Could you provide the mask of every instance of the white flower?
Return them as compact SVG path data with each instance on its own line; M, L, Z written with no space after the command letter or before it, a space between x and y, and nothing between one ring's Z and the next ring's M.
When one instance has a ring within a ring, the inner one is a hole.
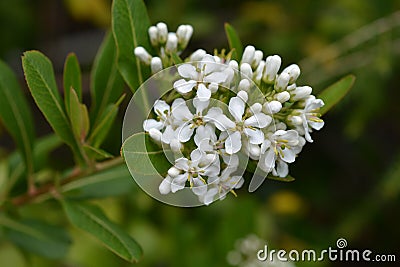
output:
M152 119L148 119L143 122L143 129L148 132L149 130L155 128L153 129L161 130L169 124L172 124L171 111L171 109L169 105L163 100L157 100L154 104L153 109L157 116L158 120Z
M174 33L168 33L167 37L167 41L165 46L165 50L168 54L169 53L177 52L178 46L178 38L176 34Z
M158 22L156 26L158 30L158 40L160 44L164 44L167 40L168 34L168 28L166 24L162 22Z
M289 84L293 84L296 81L300 74L300 69L298 65L297 64L293 64L285 68L282 72L282 73L286 73L288 74L290 78L289 79Z
M290 91L291 96L291 100L294 102L295 101L302 100L308 98L312 92L312 88L309 86L300 86L298 87L297 87L293 90Z
M193 33L193 27L190 25L180 25L177 29L176 34L178 38L178 43L181 49L183 50L187 45Z
M209 114L203 115L203 111L208 107L210 101L200 101L197 97L193 99L193 105L197 111L193 115L191 111L190 111L184 100L180 98L175 100L172 106L172 114L178 126L177 130L178 134L178 138L182 143L189 141L195 130L197 127L204 125L208 122L214 119L213 111Z
M150 63L152 73L154 74L162 70L163 68L162 62L161 58L157 57L153 57L151 60L151 65Z
M150 28L149 26L148 33L152 46L156 47L157 46L159 41L158 38L158 28L155 26L151 26Z
M229 106L229 112L234 117L234 121L230 120L226 115L222 114L222 110L220 114L216 114L216 119L214 123L219 130L228 132L229 136L226 141L225 145L226 153L231 154L237 153L241 149L242 145L242 133L246 136L251 144L261 144L264 139L264 134L260 129L267 127L271 123L272 119L271 117L261 112L257 113L254 112L253 115L247 118L244 113L245 113L245 103L242 98L237 96L230 99ZM239 92L242 93L247 97L247 93L243 91Z
M260 168L265 171L269 172L275 167L275 163L278 158L287 163L291 163L295 161L296 156L301 150L304 143L304 138L299 137L298 132L294 130L278 130L273 134L267 139L266 138L261 146Z
M243 176L231 176L237 170L234 168L225 168L222 172L220 176L209 177L208 182L208 186L209 188L207 192L201 197L201 201L206 205L208 205L213 202L217 195L220 200L224 199L227 193L231 192L235 194L233 190L241 188L244 182Z
M255 53L255 47L250 45L248 46L246 46L243 53L241 62L242 64L245 63L251 64L254 59Z
M179 139L179 133L178 129L174 129L171 125L167 125L167 126L162 134L161 138L161 142L170 146L171 150L175 152L179 152L183 147L183 146Z
M175 164L173 168L178 169L181 173L174 177L171 182L171 192L175 193L185 187L186 181L189 181L190 186L193 192L198 196L203 195L207 192L207 183L203 177L208 176L217 176L220 171L220 164L218 156L214 154L208 154L198 149L196 149L191 152L190 156L190 160L183 157L176 159Z
M300 112L303 124L303 128L306 140L309 142L313 142L312 138L311 138L310 134L312 131L312 129L319 130L324 126L324 121L318 117L320 116L319 111L319 110L324 104L323 100L319 99L316 99L315 96L309 96L306 102L304 110L301 110Z
M217 89L219 88L214 86L225 82L227 78L227 74L222 71L221 66L223 65L216 63L214 56L209 55L205 55L201 61L197 63L196 67L190 64L183 64L178 67L178 72L180 76L188 80L182 79L175 82L173 86L179 93L184 94L191 92L194 88L197 89L197 96L201 101L205 101L210 100L211 94L215 92L215 88Z

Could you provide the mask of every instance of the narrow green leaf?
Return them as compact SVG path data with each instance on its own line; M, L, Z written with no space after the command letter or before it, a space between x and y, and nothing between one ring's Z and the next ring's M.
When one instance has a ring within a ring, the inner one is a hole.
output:
M143 77L143 69L139 60L135 57L134 52L135 47L141 46L150 51L152 51L147 32L150 25L150 21L148 16L146 7L143 0L114 0L112 7L112 28L117 47L118 57L118 68L125 81L133 92L135 92L139 85L142 84L146 77Z
M337 82L333 84L327 88L318 95L318 99L319 98L323 100L325 104L320 110L321 115L323 115L335 106L339 101L345 97L352 87L356 79L354 75L348 75L343 78Z
M125 164L121 164L121 165L87 177L72 182L65 185L61 188L63 194L69 198L78 199L86 199L101 198L113 196L119 196L125 194L132 193L132 189L134 188L135 184Z
M243 52L243 46L239 37L239 36L236 31L229 23L225 23L225 31L228 41L230 49L233 50L232 57L232 59L234 59L238 61L241 59Z
M98 148L102 143L107 136L113 124L118 113L120 103L122 102L125 96L124 94L115 104L109 104L99 118L98 122L93 128L93 130L90 135L88 139L88 140L92 147Z
M5 226L5 233L8 239L20 247L30 252L52 259L58 259L64 257L67 252L71 242L67 232L66 232L64 228L48 224L41 221L25 219L27 220L18 221L2 216L0 219L0 224Z
M70 89L71 87L75 90L77 95L80 102L82 101L82 90L81 71L79 63L77 58L75 54L74 53L70 53L67 57L65 62L63 75L64 95L65 106L68 114L69 114L70 93Z
M74 133L77 139L82 143L83 143L89 131L90 126L89 117L86 105L80 103L78 96L75 90L74 90L71 86L69 96L70 94L70 100L69 104L70 110L69 114Z
M114 103L122 95L124 87L124 83L123 79L119 73L117 67L117 53L114 39L112 34L108 33L105 37L101 46L96 56L91 74L91 94L92 98L91 115L91 121L93 125L109 103Z
M33 151L32 153L34 138L34 132L33 119L27 102L18 83L18 81L14 73L4 62L0 60L0 117L3 123L16 142L23 156L27 169L31 174L33 171Z
M99 148L97 148L87 145L85 145L83 146L86 153L89 157L97 160L102 160L107 159L115 157L114 156L106 151Z
M139 244L130 236L126 233L117 225L110 221L98 207L92 205L75 203L73 202L63 201L63 206L67 216L73 225L89 233L98 239L110 250L122 258L130 262L137 262L142 255L142 250Z
M84 162L82 154L77 143L69 120L64 108L60 95L57 88L53 67L49 59L41 53L37 51L29 51L24 53L22 60L26 80L31 93L37 105L57 135L59 135L62 140L71 147L78 161L82 164Z

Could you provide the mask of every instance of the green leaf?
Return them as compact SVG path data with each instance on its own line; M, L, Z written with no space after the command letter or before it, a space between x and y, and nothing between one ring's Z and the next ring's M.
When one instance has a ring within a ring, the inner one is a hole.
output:
M124 87L124 83L123 79L119 73L117 67L117 59L115 42L112 34L108 33L105 37L101 46L96 56L91 74L91 94L92 98L91 115L91 122L94 124L107 106L108 104L116 102L123 92Z
M98 239L110 250L122 258L130 262L137 262L142 255L142 250L138 243L130 236L126 233L117 225L110 221L98 207L86 204L80 204L73 202L63 201L63 206L67 216L73 225L89 233Z
M295 178L289 175L285 177L277 177L272 175L268 175L267 178L267 179L279 181L284 182L291 182L295 180Z
M143 0L114 0L112 7L112 28L117 47L118 57L118 68L125 81L133 92L135 92L139 85L142 84L146 77L143 77L143 69L139 60L135 57L134 52L135 47L140 46L144 47L147 51L151 52L151 47L148 36L148 29L150 26L150 22L145 5Z
M141 132L133 135L126 139L122 147L122 154L133 176L150 176L161 175L166 174L171 165L167 159L164 155L171 152L163 149L153 144L147 134Z
M52 64L48 58L38 51L29 51L24 53L22 60L26 80L31 93L37 105L57 135L59 135L62 140L71 147L77 160L82 164L84 164L83 157L75 138L70 122L66 113L56 84L54 72Z
M124 94L115 104L109 104L101 115L99 119L97 124L93 127L93 131L91 133L89 137L89 142L93 147L98 148L102 143L106 137L110 130L113 124L118 113L120 103L122 102L125 96Z
M89 176L84 179L80 179L67 184L63 185L61 189L64 195L70 198L77 199L100 198L108 197L113 196L119 196L123 194L131 194L135 184L125 164L121 164L121 165L93 175Z
M8 239L20 247L30 252L52 259L58 259L64 257L67 252L71 242L67 232L63 228L45 223L41 221L26 219L21 221L17 221L3 216L0 219L0 224L5 226L5 233Z
M70 88L74 89L78 97L79 101L82 101L82 90L81 71L79 63L77 58L75 54L73 53L69 53L65 61L63 77L64 87L64 96L65 106L68 114L69 114L70 102Z
M333 84L327 88L318 95L318 99L319 98L323 100L325 104L320 110L321 115L323 115L335 106L339 101L345 97L352 87L356 79L354 75L348 75L343 78L337 82Z
M232 59L234 59L238 61L241 59L243 52L243 46L239 37L239 36L236 31L229 23L225 23L225 31L228 41L230 49L233 50L232 57Z
M115 157L114 156L106 151L102 150L103 149L93 147L88 145L85 145L83 146L86 153L89 157L97 160L102 160L107 159Z
M27 102L18 83L18 80L13 72L4 62L0 60L0 117L5 126L16 142L23 156L27 169L31 174L33 171L33 151L32 153L34 138L34 134L33 119Z
M90 125L89 117L86 105L80 103L78 96L75 90L74 90L71 86L69 96L70 94L69 110L70 110L69 114L74 133L78 141L79 139L82 144L84 142L87 135L89 131Z

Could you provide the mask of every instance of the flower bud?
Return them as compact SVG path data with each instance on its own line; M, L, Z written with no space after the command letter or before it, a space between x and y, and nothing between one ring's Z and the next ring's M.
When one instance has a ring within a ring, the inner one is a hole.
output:
M153 128L149 129L149 134L150 136L155 142L160 144L161 142L162 133L157 129Z
M263 81L267 83L273 83L273 82L275 79L281 65L281 60L280 56L276 55L272 55L274 56L268 56L266 59L266 63L265 70L263 76Z
M275 95L275 99L281 103L283 103L289 100L290 99L290 95L289 92L285 91L284 91L282 92L281 92Z
M252 68L257 68L261 61L263 57L263 52L259 50L256 50L254 54L253 61L251 63Z
M212 93L213 93L217 92L219 87L218 83L212 82L211 82L208 87L208 88L211 92Z
M264 104L264 111L268 114L274 114L279 112L282 108L282 104L278 101L273 100L273 101L268 102Z
M298 65L297 64L293 64L285 68L282 72L282 73L286 73L288 74L290 78L289 80L289 84L293 84L296 81L300 74L300 69Z
M260 83L262 78L263 73L265 68L265 61L261 60L258 65L257 70L256 68L254 80L256 83Z
M189 61L198 61L202 60L203 57L207 54L205 50L201 49L197 49L196 51L191 54L189 59L191 60Z
M250 111L254 114L260 113L262 110L262 105L260 103L256 103L254 104L250 107Z
M299 86L301 87L296 87L296 89L292 91L291 92L291 100L294 101L302 100L308 97L312 92L312 88L309 86Z
M151 44L153 44L151 45L155 47L157 46L159 41L158 36L158 28L155 26L151 26L148 30L148 32Z
M168 33L168 35L165 49L166 53L172 53L177 51L178 41L178 39L175 33Z
M162 62L161 58L157 57L153 57L151 60L151 70L153 74L154 74L162 70L163 69Z
M244 102L247 102L248 98L248 96L247 92L243 91L239 91L237 95L237 97L241 98Z
M192 35L193 31L193 27L189 25L180 25L177 30L176 33L178 39L178 43L179 45L182 50L186 47Z
M244 49L244 50L241 62L241 64L246 63L251 64L254 58L255 51L255 47L250 45Z
M159 192L164 195L169 194L171 191L171 185L172 179L171 177L167 175L160 184L159 187Z
M252 79L253 73L253 72L250 65L247 63L242 63L240 66L240 71L242 75L244 75L245 78Z
M166 24L162 22L158 22L156 26L158 30L158 40L160 44L165 44L166 40L167 42L168 33L168 29Z
M239 69L239 66L237 61L235 60L230 60L228 66L229 64L229 67L236 71L240 70Z
M285 73L281 73L277 78L275 82L275 87L276 91L280 92L286 89L287 86L289 82L290 77L289 74Z
M247 79L242 79L239 83L238 87L238 91L245 91L247 92L249 90L250 86L250 81Z
M297 126L302 125L303 121L303 119L299 116L288 116L288 122L292 124L293 126Z
M180 174L180 170L173 166L173 168L172 166L169 170L168 168L168 175L174 178L175 177L179 175Z
M135 56L141 61L147 65L149 65L151 61L152 57L146 50L146 49L140 46L138 47L136 47L134 51Z

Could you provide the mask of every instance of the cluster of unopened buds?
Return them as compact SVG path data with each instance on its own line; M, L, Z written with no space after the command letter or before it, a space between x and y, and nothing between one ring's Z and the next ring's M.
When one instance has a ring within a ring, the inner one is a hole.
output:
M320 130L324 124L320 117L319 110L324 104L322 100L316 99L310 86L297 86L296 81L300 74L300 68L295 64L288 66L279 73L281 58L277 55L264 57L263 52L250 45L245 48L241 59L237 61L230 58L233 52L212 55L201 49L194 52L180 64L176 65L177 77L172 83L170 93L157 100L153 106L153 112L143 124L144 129L154 141L171 150L177 155L171 167L159 186L160 194L174 193L188 186L203 204L208 205L216 199L223 199L226 194L239 188L244 184L243 172L239 172L242 154L255 163L266 174L285 178L288 174L288 164L293 163L307 141L312 142L310 134L313 130ZM135 55L145 64L150 66L153 74L174 65L172 54L180 55L187 45L194 30L190 25L180 25L175 33L169 33L167 27L163 22L149 28L149 35L151 43L159 55L153 57L142 47L135 48Z

